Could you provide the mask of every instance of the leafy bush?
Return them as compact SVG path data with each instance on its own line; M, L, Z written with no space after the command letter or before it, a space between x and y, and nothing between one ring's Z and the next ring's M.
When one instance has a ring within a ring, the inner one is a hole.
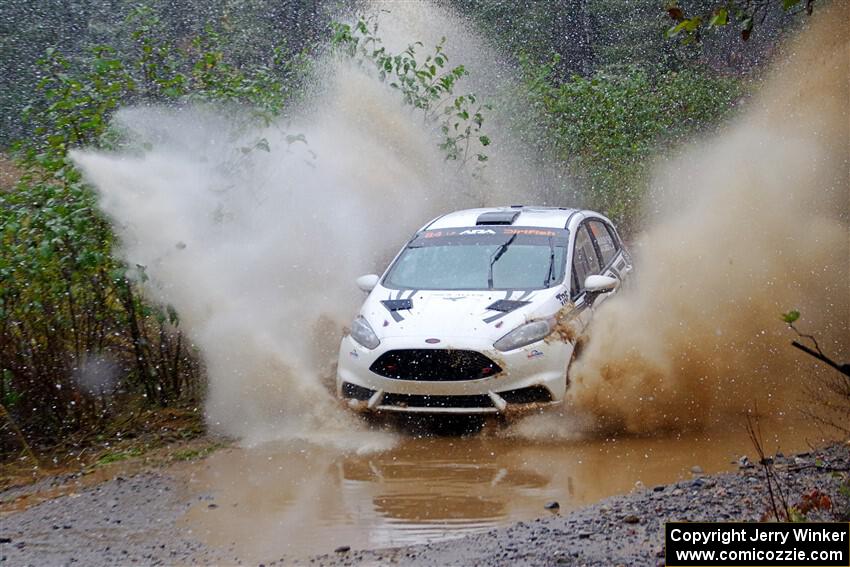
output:
M609 67L588 78L575 76L560 85L551 81L552 66L532 66L525 63L525 81L530 93L534 109L548 134L540 145L568 164L569 171L588 201L588 206L605 212L619 223L634 226L653 156L661 150L681 143L698 132L711 128L734 109L734 104L746 91L740 79L714 76L697 70L668 71L656 74L637 66Z
M123 142L109 127L111 116L120 106L137 103L181 104L185 101L238 102L253 110L253 119L268 122L281 113L293 92L282 78L303 71L304 57L283 60L277 52L268 62L249 67L229 63L220 34L209 28L182 50L158 38L158 22L144 8L133 12L135 50L127 57L111 46L93 47L87 64L78 71L59 50L49 49L40 63L42 76L26 115L35 135L16 146L24 175L12 191L0 193L0 395L6 419L11 419L31 442L53 444L64 434L84 428L96 428L115 413L112 403L123 395L142 396L146 403L164 405L201 394L201 370L193 348L180 333L178 314L168 306L151 305L143 297L144 265L129 268L113 256L114 235L97 208L96 198L66 155L74 147L112 148Z
M260 60L271 66L275 57L288 61L306 49L312 48L325 33L331 12L340 9L333 3L318 3L299 0L255 0L235 3L231 0L206 0L202 2L175 2L171 0L115 0L108 2L100 0L76 0L70 3L63 0L4 0L0 6L0 148L7 149L13 141L30 135L31 131L20 119L20 111L31 102L34 85L40 80L37 62L51 46L62 52L71 64L71 73L77 73L88 65L91 46L108 45L116 48L118 58L127 61L139 60L138 43L134 37L139 32L151 34L159 45L165 40L183 50L192 49L192 38L205 33L205 26L213 23L229 63L237 67L254 68ZM140 18L157 21L145 31ZM291 85L296 76L283 76L283 85ZM179 62L179 55L169 50L171 62Z

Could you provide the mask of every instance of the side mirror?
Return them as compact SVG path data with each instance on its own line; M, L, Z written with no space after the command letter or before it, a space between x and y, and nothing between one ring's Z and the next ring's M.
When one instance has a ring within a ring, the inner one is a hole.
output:
M602 275L590 275L585 279L584 286L585 290L590 293L606 293L614 290L620 285L620 280L616 278Z
M367 293L371 292L379 282L379 276L374 274L369 274L357 278L356 281L357 286L363 291Z

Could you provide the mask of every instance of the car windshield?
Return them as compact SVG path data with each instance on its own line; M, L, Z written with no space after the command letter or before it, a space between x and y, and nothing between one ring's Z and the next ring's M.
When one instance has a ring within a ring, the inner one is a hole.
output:
M394 262L383 282L384 287L399 289L442 290L501 290L540 289L549 287L563 280L568 241L568 230L528 227L493 226L423 231L413 239Z

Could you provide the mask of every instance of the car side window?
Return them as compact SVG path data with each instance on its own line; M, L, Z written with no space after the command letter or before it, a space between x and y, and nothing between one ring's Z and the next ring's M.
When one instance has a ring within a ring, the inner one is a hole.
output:
M584 282L588 275L598 274L601 270L599 259L587 228L587 224L582 224L577 231L574 250L572 271L573 273L573 297L579 295L584 286Z
M590 220L587 224L596 242L601 258L601 263L603 268L609 266L618 252L618 247L615 239L611 232L610 228L603 222L598 220Z

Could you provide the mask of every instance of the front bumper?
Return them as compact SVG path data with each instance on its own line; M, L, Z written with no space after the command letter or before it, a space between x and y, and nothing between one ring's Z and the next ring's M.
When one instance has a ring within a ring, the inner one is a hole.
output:
M426 348L424 339L386 338L377 349L370 350L360 345L347 335L342 340L339 354L337 376L337 395L352 409L363 412L391 412L441 414L483 414L520 413L563 402L567 382L567 369L573 349L572 344L551 338L505 353L496 350L489 344L467 338L444 341L437 350L451 349L476 351L486 356L503 369L495 375L477 379L457 380L450 377L441 381L390 378L373 372L370 368L381 355L388 351Z

